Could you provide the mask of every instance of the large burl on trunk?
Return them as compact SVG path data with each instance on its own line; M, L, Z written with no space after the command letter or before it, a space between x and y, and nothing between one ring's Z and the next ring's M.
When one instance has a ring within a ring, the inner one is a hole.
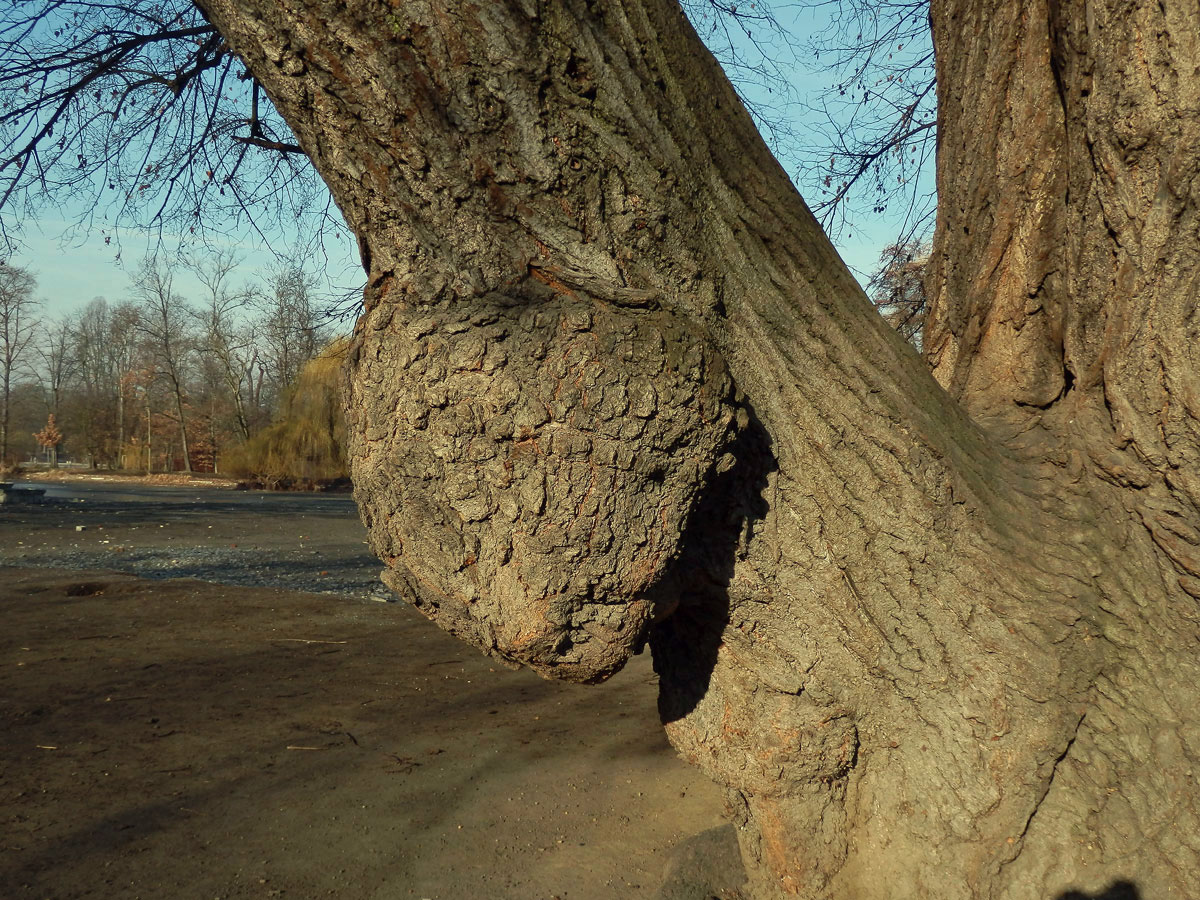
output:
M941 93L940 221L930 285L936 302L927 340L937 378L875 315L675 4L666 0L428 0L202 0L201 4L286 116L359 238L369 282L348 373L356 493L392 586L440 624L495 656L580 682L606 678L648 639L661 677L661 713L674 746L725 786L756 898L1048 898L1130 882L1147 898L1200 895L1197 677L1200 581L1197 347L1198 34L1195 6L937 0L933 11Z

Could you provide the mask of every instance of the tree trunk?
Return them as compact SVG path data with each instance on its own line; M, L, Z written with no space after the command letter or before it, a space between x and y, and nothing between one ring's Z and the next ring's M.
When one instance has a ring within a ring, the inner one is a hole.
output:
M8 459L9 428L11 413L11 366L6 363L3 373L0 373L0 418L0 467L7 467Z
M177 377L172 372L171 379L179 425L179 429L184 465L184 470L188 473L192 472L185 411L185 406L182 393L182 389Z
M147 401L146 410L146 472L148 476L152 471L152 417L150 404Z
M202 0L202 5L287 118L358 236L369 283L349 365L350 450L357 497L390 585L442 626L496 656L556 677L587 682L607 677L649 638L661 680L660 708L672 743L726 787L755 898L1026 898L1131 879L1148 897L1200 888L1193 765L1200 738L1192 705L1199 566L1188 457L1191 352L1145 324L1124 292L1107 307L1093 293L1021 306L1016 286L1099 291L1098 275L1039 274L1040 250L997 270L986 268L1003 161L1028 164L1004 190L1029 190L1061 177L1052 135L1031 155L1001 132L989 158L982 148L997 129L966 116L1012 115L1022 130L1054 132L1051 56L1017 38L1038 21L1076 54L1082 12L938 7L937 30L988 35L940 62L945 124L933 358L960 405L872 310L675 4L667 1L443 3ZM1090 207L1074 190L1058 221L1035 196L1010 214L1032 238L1100 252L1065 222ZM1055 334L1092 341L1092 363L1050 385ZM1129 394L1152 359L1159 364L1157 428L1137 416L1151 393ZM1153 249L1162 276L1193 271L1165 237ZM1192 210L1183 184L1145 187L1146 197ZM1107 406L1101 369L1128 392ZM1012 78L1009 101L969 96L990 91ZM1007 325L1022 310L1036 327L1026 336ZM1192 155L1163 164L1165 174L1195 164ZM1083 78L1075 58L1057 77ZM1137 198L1117 191L1124 215Z
M118 468L125 468L126 441L125 426L125 377L117 378L116 414L117 422L117 433L116 456Z
M235 419L239 435L243 443L248 442L251 436L249 420L246 410L246 406L242 391L243 374L236 372L231 363L226 363L225 373L226 377L226 384L233 401L235 414Z
M939 380L977 417L1003 421L1023 455L1043 458L1059 486L1074 481L1091 496L1097 515L1093 540L1113 553L1092 576L1097 595L1089 614L1102 631L1094 650L1104 662L1088 688L1086 715L1024 837L1025 849L1008 871L1026 884L1102 886L1111 877L1126 876L1148 897L1197 895L1200 866L1194 770L1200 751L1196 709L1196 601L1200 596L1200 346L1196 300L1200 255L1200 11L1185 4L934 0L932 18L939 57L939 219L929 287L933 306L926 332L926 349Z

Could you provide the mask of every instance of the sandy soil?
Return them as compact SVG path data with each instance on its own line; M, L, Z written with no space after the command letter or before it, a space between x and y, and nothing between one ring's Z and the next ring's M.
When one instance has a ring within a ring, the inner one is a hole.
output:
M731 828L722 825L719 789L674 756L656 719L654 675L645 657L603 686L581 687L546 682L527 672L509 672L445 635L402 604L183 580L147 581L123 574L10 567L0 567L0 896L6 900L89 898L386 898L560 900L734 898L739 877ZM0 546L28 539L32 512L0 518ZM186 525L196 542L208 540L208 526L197 516ZM74 531L52 527L53 510L44 510L45 530L71 542Z
M163 485L197 487L232 488L239 482L235 479L211 475L191 475L176 473L157 473L149 475L141 475L109 472L105 470L94 470L70 468L56 469L39 469L25 470L6 479L21 482L40 482L61 483L65 482L152 485Z

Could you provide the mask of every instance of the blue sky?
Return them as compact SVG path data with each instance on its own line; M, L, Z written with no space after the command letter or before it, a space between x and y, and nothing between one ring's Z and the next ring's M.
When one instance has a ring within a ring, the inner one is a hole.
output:
M114 229L108 234L115 239L108 242L98 229L84 230L72 228L73 222L46 216L22 233L23 247L11 257L11 262L32 272L38 280L37 297L45 301L45 310L55 316L71 313L99 296L116 303L129 295L129 278L143 258L155 249L159 236L132 229ZM318 254L311 255L307 261L311 268L324 273L333 293L338 288L347 288L361 281L361 270L353 240L345 235L330 233L325 258ZM278 256L256 236L247 235L239 239L221 239L220 246L233 248L241 263L232 281L235 286L251 282L277 265ZM202 296L202 288L190 273L181 269L175 276L176 291L195 301ZM171 257L172 235L162 237L166 255ZM286 255L291 249L285 245L279 249Z
M69 313L100 295L114 302L128 295L129 275L160 237L130 230L71 229L82 208L48 209L35 221L27 222L21 234L22 247L9 260L30 270L38 279L38 296L46 300L46 310L54 316ZM781 6L775 11L797 40L790 49L761 31L754 36L766 44L787 86L775 80L770 87L738 79L739 88L750 101L771 105L799 135L815 133L815 124L805 120L812 114L805 103L834 77L811 63L811 53L805 53L805 36L828 26L828 7ZM884 216L860 219L836 237L834 243L846 263L864 280L875 267L882 248L893 240L900 225L892 218ZM308 263L315 269L323 269L330 284L345 288L362 279L353 240L330 236L323 254L313 254ZM233 283L251 282L259 272L271 268L277 257L253 234L224 241L233 245L242 262ZM738 52L750 63L761 60L752 44L733 30ZM176 281L179 292L194 299L200 296L199 286L185 273L180 273ZM795 173L795 162L784 153L781 160L789 172ZM165 234L162 245L169 249L175 241ZM291 238L285 235L280 240L286 245Z

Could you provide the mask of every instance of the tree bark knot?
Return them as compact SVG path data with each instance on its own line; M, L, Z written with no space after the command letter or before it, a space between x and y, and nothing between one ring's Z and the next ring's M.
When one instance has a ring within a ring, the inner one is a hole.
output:
M378 554L389 564L384 580L439 624L490 653L557 678L586 682L608 678L644 640L647 624L679 601L659 584L677 550L689 513L737 426L731 382L719 357L701 334L669 313L615 308L581 291L565 294L530 278L510 295L488 294L475 301L408 307L381 302L358 328L351 364L352 464L356 493Z

